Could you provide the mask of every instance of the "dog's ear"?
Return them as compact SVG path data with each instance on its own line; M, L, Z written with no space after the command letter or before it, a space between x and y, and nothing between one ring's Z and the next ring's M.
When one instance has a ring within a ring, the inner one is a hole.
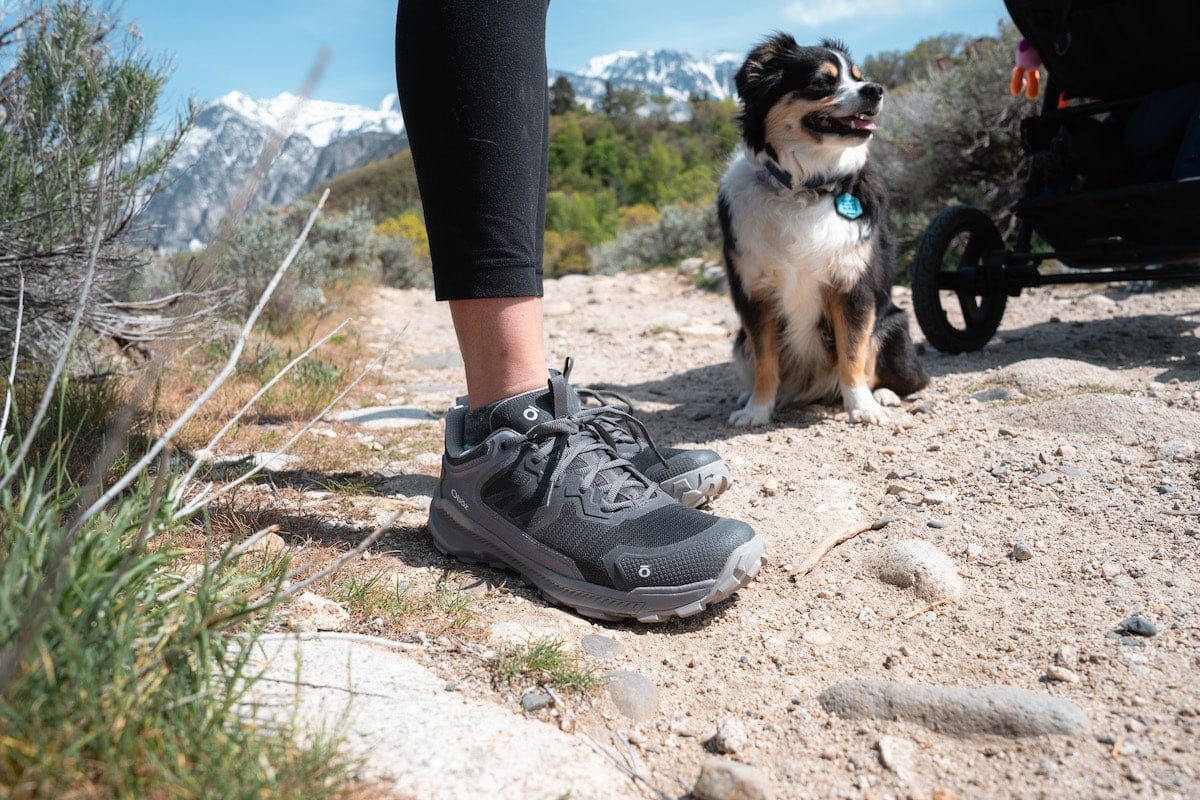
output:
M782 63L787 54L794 53L799 46L791 35L780 32L764 40L749 53L746 60L735 77L735 84L739 95L745 104L751 104L759 101L768 96L783 77Z

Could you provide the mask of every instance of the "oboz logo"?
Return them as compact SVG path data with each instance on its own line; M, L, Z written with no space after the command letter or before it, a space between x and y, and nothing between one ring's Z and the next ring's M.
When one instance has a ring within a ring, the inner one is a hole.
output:
M450 493L453 499L465 510L469 510L469 505L456 490L452 488Z

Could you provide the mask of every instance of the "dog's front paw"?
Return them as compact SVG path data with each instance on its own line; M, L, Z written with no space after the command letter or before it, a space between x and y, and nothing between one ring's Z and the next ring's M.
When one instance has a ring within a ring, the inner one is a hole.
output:
M773 410L773 404L757 405L748 403L745 407L733 412L729 418L729 424L738 427L755 427L767 425L770 421Z
M843 387L843 396L844 406L849 415L851 422L872 425L887 425L890 421L889 414L866 386Z
M855 409L849 411L851 422L872 425L878 425L882 426L890 424L891 419L889 413L881 406Z
M887 388L882 387L877 389L872 393L875 400L880 406L887 407L897 407L901 406L901 398L893 391Z

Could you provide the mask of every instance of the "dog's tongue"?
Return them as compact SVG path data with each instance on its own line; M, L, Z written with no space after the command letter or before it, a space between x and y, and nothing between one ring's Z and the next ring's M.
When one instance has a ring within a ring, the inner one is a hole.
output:
M856 117L838 118L839 123L849 128L856 130L861 130L872 131L876 130L876 124L873 120Z

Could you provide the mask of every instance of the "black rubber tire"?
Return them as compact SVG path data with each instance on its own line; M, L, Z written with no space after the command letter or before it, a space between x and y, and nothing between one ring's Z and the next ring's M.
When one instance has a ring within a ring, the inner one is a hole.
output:
M940 351L955 354L981 349L997 331L1005 310L1007 295L1003 291L976 296L939 289L939 277L942 272L956 270L964 266L980 266L986 253L1004 249L1003 239L993 221L982 210L966 205L959 205L945 209L934 218L921 237L910 270L915 316L929 343ZM964 319L963 328L951 321L943 304L944 294L946 299L956 297ZM954 253L950 250L965 233L966 241Z

